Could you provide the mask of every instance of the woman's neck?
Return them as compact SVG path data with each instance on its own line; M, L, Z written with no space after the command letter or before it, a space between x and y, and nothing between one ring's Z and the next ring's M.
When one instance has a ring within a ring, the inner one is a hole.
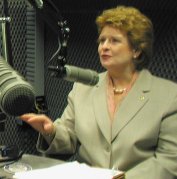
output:
M121 94L130 89L133 84L135 81L138 75L138 72L136 71L132 71L128 73L113 73L109 74L112 82L113 88L115 94Z
M113 85L117 87L118 86L124 86L130 83L133 77L137 72L134 70L130 70L132 71L118 72L109 72L109 74L113 83Z

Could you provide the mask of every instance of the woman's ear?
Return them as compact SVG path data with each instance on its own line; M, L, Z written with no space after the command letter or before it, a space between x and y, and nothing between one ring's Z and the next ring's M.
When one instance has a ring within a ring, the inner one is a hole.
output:
M133 53L133 58L135 59L139 57L141 55L142 51L140 50L135 50L134 48Z

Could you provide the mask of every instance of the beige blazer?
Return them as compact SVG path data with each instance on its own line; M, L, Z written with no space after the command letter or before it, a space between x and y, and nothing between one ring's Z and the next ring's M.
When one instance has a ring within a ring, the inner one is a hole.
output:
M71 153L75 150L78 139L81 143L78 154L78 160L85 162L93 166L108 168L117 168L126 172L126 179L171 179L177 177L177 84L164 79L153 76L148 70L142 70L137 80L132 88L117 110L115 119L112 126L110 122L107 104L106 89L106 72L100 74L100 79L98 84L93 87L77 83L74 84L73 88L68 97L68 104L61 118L60 118L55 121L55 125L57 130L55 138L48 147L44 149L44 141L40 135L37 146L38 150L48 153Z

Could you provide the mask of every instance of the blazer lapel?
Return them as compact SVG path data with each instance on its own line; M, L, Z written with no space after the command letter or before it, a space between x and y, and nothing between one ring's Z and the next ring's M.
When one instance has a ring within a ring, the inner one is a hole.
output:
M140 73L139 77L134 85L131 90L122 102L122 103L119 107L119 108L116 114L115 115L115 119L112 126L112 142L115 138L119 133L134 117L143 107L146 103L148 101L150 88L151 80L151 76L149 72L145 70L144 70Z
M105 138L106 138L107 142L111 143L111 123L110 123L108 110L107 103L106 85L106 73L104 73L103 81L101 78L101 80L97 86L97 90L96 88L93 101L95 116L96 120L99 128Z

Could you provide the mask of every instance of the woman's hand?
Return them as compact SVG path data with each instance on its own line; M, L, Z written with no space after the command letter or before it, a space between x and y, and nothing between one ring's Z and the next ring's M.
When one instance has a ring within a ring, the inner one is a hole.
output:
M36 130L40 133L43 134L52 134L56 131L55 130L52 120L48 117L46 115L40 114L28 113L30 114L25 114L20 116L19 118L23 121L24 121L30 125Z

